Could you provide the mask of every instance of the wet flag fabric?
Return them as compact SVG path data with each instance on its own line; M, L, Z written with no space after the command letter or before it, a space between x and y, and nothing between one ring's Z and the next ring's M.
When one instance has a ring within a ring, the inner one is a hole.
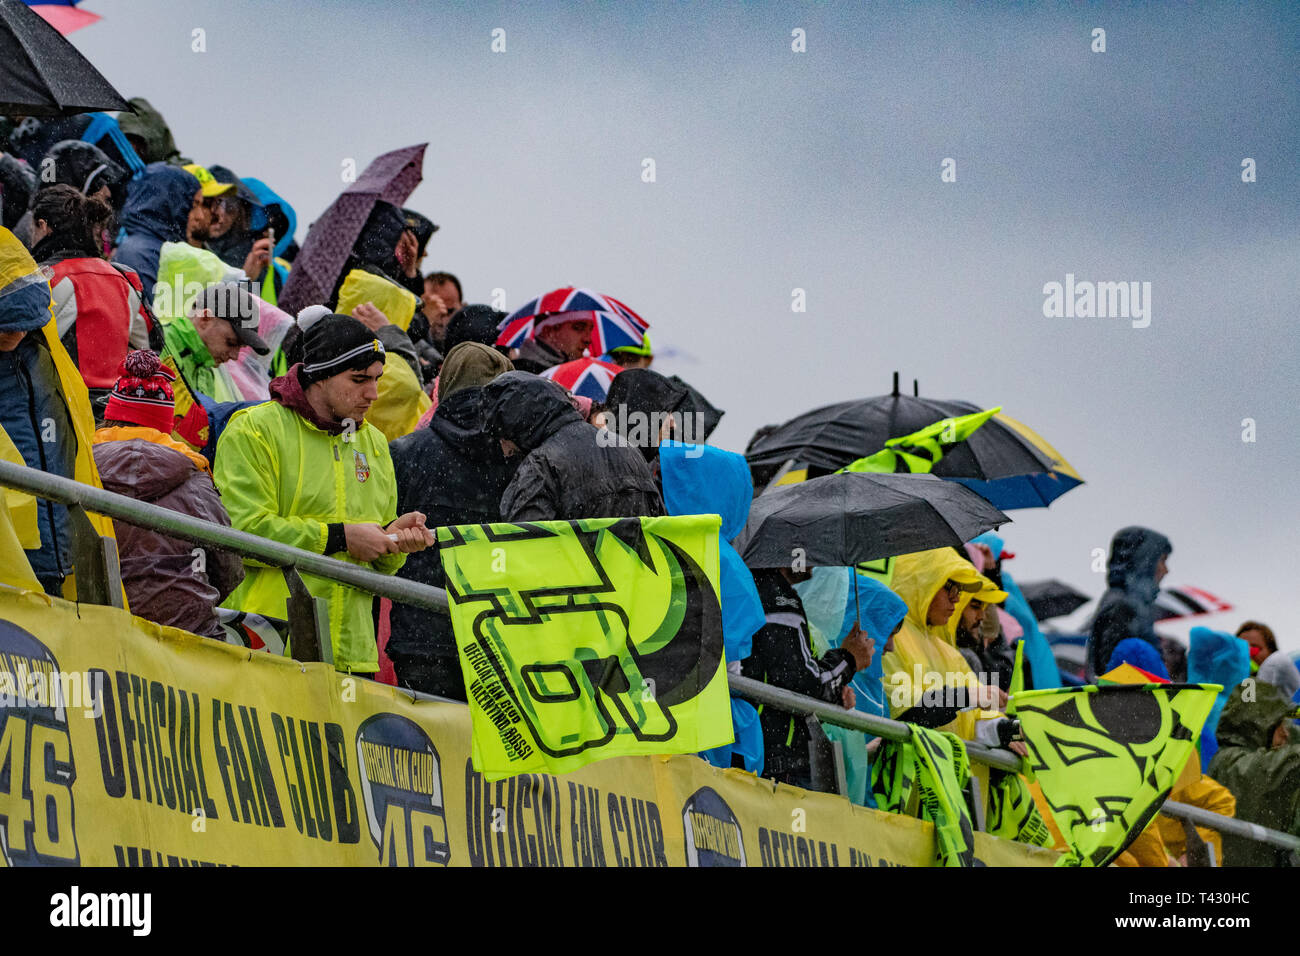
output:
M931 822L935 828L937 859L942 866L970 867L975 865L974 831L963 792L970 778L969 760L964 743L953 734L909 724L913 735L909 741L882 741L880 756L871 766L873 791L878 807L893 813L908 814L915 789L921 819Z
M1161 684L1131 684L1050 689L1014 694L1009 709L1020 722L1022 735L1030 751L1028 770L1037 781L1070 848L1057 865L1106 866L1123 852L1159 811L1194 748L1219 688L1213 685Z
M474 767L492 781L522 773L561 773L613 756L698 752L733 741L719 602L718 516L700 516L606 519L447 527L438 530L450 609L473 722L472 753Z
M1043 847L1051 847L1053 842L1050 830L1036 807L1029 787L1024 778L1017 774L991 768L989 784L985 831L1001 838Z

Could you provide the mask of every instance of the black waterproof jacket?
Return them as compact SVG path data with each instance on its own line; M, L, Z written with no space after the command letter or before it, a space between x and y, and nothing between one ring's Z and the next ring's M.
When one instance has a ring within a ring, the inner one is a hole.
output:
M820 658L813 657L803 605L797 593L776 568L754 571L754 579L767 621L753 636L751 655L741 662L741 675L834 704L840 704L843 690L853 678L856 668L853 656L843 648L833 648ZM785 774L807 771L811 764L809 749L810 738L805 718L762 704L759 711L764 743L764 772Z
M1155 571L1160 559L1173 551L1169 538L1149 529L1131 526L1117 532L1112 541L1108 567L1108 588L1099 602L1087 647L1087 658L1090 678L1105 672L1112 653L1121 640L1136 637L1151 644L1157 651L1161 650L1160 640L1153 629L1156 614L1153 604L1159 592Z
M390 452L397 481L399 514L422 511L430 528L501 521L500 499L514 471L514 465L503 457L498 440L483 433L481 421L482 388L470 387L458 390L440 403L428 426L390 443ZM450 620L447 615L394 602L390 618L391 630L387 653L396 659L416 660L442 657L455 660L457 652ZM437 547L409 554L397 576L439 588L446 583Z
M656 516L664 514L663 501L644 458L613 433L587 424L559 385L528 373L513 371L499 376L484 387L483 412L486 430L495 437L510 439L525 456L501 500L502 519L510 522L609 517Z

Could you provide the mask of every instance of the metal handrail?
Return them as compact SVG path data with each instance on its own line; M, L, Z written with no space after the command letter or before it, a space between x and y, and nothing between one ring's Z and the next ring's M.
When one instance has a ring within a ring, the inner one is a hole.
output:
M911 729L908 724L882 717L852 711L780 688L737 675L729 675L731 691L756 702L773 706L792 713L808 714L828 723L895 741L905 741L911 737ZM1169 816L1226 833L1300 853L1300 837L1167 799L1159 811ZM991 747L976 741L964 741L968 755L973 762L1016 773L1023 773L1026 769L1021 758L1010 751Z
M35 469L0 460L0 486L7 486L47 499L167 534L188 542L222 549L273 567L289 567L410 605L447 613L447 598L443 589L383 574L346 562L207 521Z
M402 603L444 613L448 613L447 595L443 589L371 571L349 563L243 532L32 468L0 460L0 485L167 534L188 542L222 549L270 566L296 569ZM906 723L843 708L738 675L728 674L730 691L749 700L892 741L905 741L911 738L911 727ZM1300 853L1300 838L1167 799L1161 811L1171 817ZM964 742L971 761L1017 774L1024 770L1021 758L1009 751L990 747L974 740ZM401 689L420 700L439 700L408 688Z

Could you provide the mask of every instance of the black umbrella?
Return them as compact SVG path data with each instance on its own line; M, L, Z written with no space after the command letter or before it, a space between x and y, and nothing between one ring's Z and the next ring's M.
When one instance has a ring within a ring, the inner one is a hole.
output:
M17 0L0 0L0 115L51 116L100 111L134 111L128 103L69 41L27 5Z
M1089 601L1090 597L1067 584L1055 579L1027 582L1020 585L1022 593L1036 619L1042 621L1057 617L1068 615Z
M808 468L810 477L835 471L855 460L881 450L888 439L905 436L944 419L978 412L982 408L970 402L932 399L899 394L896 374L893 394L840 403L812 410L771 429L754 443L746 454L758 484L766 483L787 460ZM1080 483L1076 479L1056 474L1058 463L1026 436L995 416L966 440L949 448L931 472L938 477L970 482L975 489L1001 508L1042 505ZM1027 475L1030 479L1031 488L1025 488Z
M773 490L754 499L746 526L735 543L746 564L751 568L850 566L875 559L946 546L961 547L965 541L1012 520L979 495L958 484L923 475L903 475L850 473L830 475Z

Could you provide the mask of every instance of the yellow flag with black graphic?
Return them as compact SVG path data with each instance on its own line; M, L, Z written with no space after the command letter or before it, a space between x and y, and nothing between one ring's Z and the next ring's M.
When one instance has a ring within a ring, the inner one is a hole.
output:
M561 773L613 756L696 752L733 742L719 599L719 517L709 515L458 526L438 530L451 616L473 722L471 749L474 767L490 781L524 773Z
M1046 689L1015 694L1011 705L1030 753L1027 769L1038 784L1070 849L1057 865L1105 866L1120 855L1159 811L1195 747L1218 690L1214 685L1137 684Z

